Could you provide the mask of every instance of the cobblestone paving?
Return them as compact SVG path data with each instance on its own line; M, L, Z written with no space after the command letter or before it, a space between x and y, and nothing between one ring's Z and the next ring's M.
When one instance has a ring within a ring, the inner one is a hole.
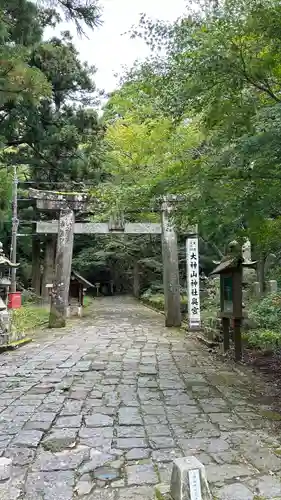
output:
M97 300L91 317L75 323L64 331L49 331L38 336L34 342L13 352L0 355L0 445L2 455L13 460L12 479L0 482L0 500L69 500L77 498L84 500L153 500L155 483L168 482L174 457L192 454L205 464L214 498L226 500L281 499L281 437L278 417L262 400L261 395L265 390L265 384L249 372L241 373L213 358L205 348L179 330L171 332L163 327L163 317L127 298Z

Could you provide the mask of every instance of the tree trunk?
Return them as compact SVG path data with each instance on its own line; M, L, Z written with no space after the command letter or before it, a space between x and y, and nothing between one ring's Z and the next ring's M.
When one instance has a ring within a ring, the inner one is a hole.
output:
M44 266L42 280L42 294L43 302L47 304L50 303L50 289L45 286L53 283L54 275L55 251L56 241L56 237L57 236L53 235L48 238L45 244L44 261Z
M40 296L41 290L41 279L40 258L40 237L36 236L33 236L32 239L32 287L34 291L37 296Z
M140 271L138 262L136 262L134 263L133 276L133 293L134 297L139 298L140 296Z

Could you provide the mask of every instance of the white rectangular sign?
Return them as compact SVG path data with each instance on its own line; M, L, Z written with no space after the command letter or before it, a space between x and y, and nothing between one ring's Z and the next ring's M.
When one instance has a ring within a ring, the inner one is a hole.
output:
M199 270L199 259L198 242L198 238L196 237L194 238L187 238L186 243L187 272L187 292L188 304L189 326L191 328L201 328L200 303L200 293Z
M201 490L200 477L200 473L198 469L194 469L189 471L189 476L190 496L190 500L202 500Z

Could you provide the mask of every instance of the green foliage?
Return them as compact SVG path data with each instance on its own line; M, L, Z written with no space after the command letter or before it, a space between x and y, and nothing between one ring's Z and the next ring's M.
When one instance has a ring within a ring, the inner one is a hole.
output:
M281 333L274 330L266 329L259 329L257 330L250 330L243 334L243 338L246 342L249 347L256 348L260 349L264 351L274 351L281 348Z
M83 249L73 257L73 268L76 269L83 274L84 272L88 277L92 273L98 268L103 268L107 264L106 260L110 254L104 252L99 254L92 246Z
M81 129L85 129L91 138L90 126L97 121L96 115L89 110L75 109L80 106L70 105L62 112L62 117L58 116L58 112L63 103L70 100L89 105L93 103L93 94L94 86L92 80L93 69L79 61L77 49L75 49L68 32L62 33L61 38L54 38L46 42L42 40L44 28L49 25L53 26L61 19L56 10L62 7L67 16L77 22L79 27L82 20L93 27L98 19L98 9L95 1L75 0L68 2L61 0L52 2L51 9L43 5L39 6L27 0L0 3L0 33L1 41L0 56L1 60L0 81L0 138L5 146L28 145L27 158L37 151L38 160L43 158L46 153L46 135L48 135L48 143L52 142L54 159L54 142L57 149L65 142L66 147L73 144L76 149L81 142ZM64 124L64 129L60 135L60 144L57 138L52 141L50 135L56 136L61 128L60 120L73 120L70 124ZM79 138L74 128L78 128L80 133ZM48 163L45 156L45 168ZM39 142L42 148L37 148ZM61 154L66 155L66 149Z
M7 217L10 210L11 194L11 176L7 169L5 167L1 167L1 164L0 166L0 174L1 178L0 189L0 228L4 221Z
M67 21L72 21L75 23L77 30L79 34L83 34L84 30L84 25L91 29L93 29L101 24L100 9L98 4L96 0L46 0L47 4L56 9L62 9L63 12Z
M147 290L141 295L141 300L146 304L157 310L162 311L164 311L165 303L165 298L163 293L155 293L155 291L151 288ZM181 296L181 304L182 310L185 310L187 306L187 300L186 296Z
M281 296L278 292L277 294L270 294L265 296L259 301L252 304L249 310L249 316L251 320L252 318L259 328L274 330L281 336L281 331L280 327L281 323Z
M142 16L139 29L134 30L132 36L142 36L153 49L155 55L143 64L137 64L124 76L121 89L112 95L105 109L104 118L107 125L106 140L106 167L113 177L99 194L108 205L139 208L154 205L157 197L171 192L185 195L187 201L178 208L176 220L179 226L192 222L198 222L201 234L221 250L228 239L250 237L257 256L280 249L281 158L280 141L280 54L281 34L277 21L280 15L280 6L277 0L252 1L220 2L214 10L205 2L200 13L194 12L172 24L154 23ZM154 50L164 46L165 53L161 55Z
M41 298L37 296L35 292L31 289L25 288L22 292L22 303L25 307L26 306L30 305L31 307L33 306L40 305L41 301Z
M126 235L105 235L93 236L89 238L82 237L79 243L78 237L75 246L75 254L73 260L73 268L80 272L92 282L98 282L101 280L109 281L113 279L115 286L122 285L127 291L132 290L134 275L134 267L137 263L141 282L141 290L146 290L154 280L161 281L162 276L161 243L159 237L150 235L134 236ZM164 289L161 283L160 288Z
M12 322L12 328L17 332L25 333L40 327L47 325L49 316L49 307L44 307L34 304L30 303L26 303L20 308L13 311Z
M76 184L76 191L84 190L84 180L97 184L103 179L103 173L101 165L103 128L99 122L96 110L97 95L93 79L95 69L80 61L79 54L73 43L69 31L47 40L42 39L46 27L54 27L62 20L62 16L76 23L77 29L81 34L85 26L93 28L100 23L100 13L96 0L47 0L39 3L26 0L0 1L0 162L1 185L0 190L0 220L4 225L0 227L0 238L4 243L7 251L10 243L8 235L11 228L11 185L10 166L18 164L19 188L19 198L28 198L29 180L32 187L58 190L58 182L64 191L73 190L73 184ZM29 287L31 275L35 276L35 271L30 272L30 257L33 243L32 238L20 238L18 242L18 258L22 265L18 275L25 285ZM19 204L20 232L27 234L34 233L34 224L21 222L39 218L32 201Z
M87 308L91 306L93 302L93 299L92 298L88 296L84 296L84 299L83 304L84 308Z
M278 264L271 267L268 272L267 278L270 280L275 280L277 281L278 289L281 289L281 268L279 264Z
M23 99L36 101L43 96L49 96L51 91L50 87L44 75L35 68L31 68L28 62L30 45L36 44L42 36L43 30L39 20L40 11L32 2L26 1L17 2L16 0L7 3L2 0L0 3L0 34L1 38L0 51L1 66L0 73L0 111L5 103L21 102Z
M32 103L25 101L14 105L11 111L7 111L6 115L0 124L0 135L5 136L6 144L10 146L15 144L19 147L3 155L3 161L29 165L29 173L40 188L39 180L49 183L49 187L57 189L56 182L63 182L64 190L74 182L82 182L85 177L96 181L100 179L99 162L99 152L102 129L98 122L97 112L85 106L93 105L95 98L95 87L92 81L93 69L84 64L80 63L77 51L72 43L69 34L65 34L62 39L51 39L48 43L42 42L33 47L29 63L44 75L52 90L52 99L41 99L40 103Z
M149 304L153 307L160 310L164 310L165 299L163 294L153 294L148 291L149 292L145 292L141 297L141 299L145 302Z

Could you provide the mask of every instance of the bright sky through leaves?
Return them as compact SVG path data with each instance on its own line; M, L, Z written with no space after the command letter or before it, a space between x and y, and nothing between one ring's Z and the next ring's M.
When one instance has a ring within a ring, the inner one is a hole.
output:
M88 39L79 37L76 32L74 26L69 24L64 23L55 29L55 35L64 30L70 30L74 38L74 42L81 55L81 59L86 61L90 64L94 64L98 69L95 79L97 87L106 90L106 92L111 91L116 87L118 79L113 75L121 72L123 65L131 66L136 59L144 59L149 53L149 49L142 40L133 40L123 33L130 30L131 26L138 24L139 16L142 12L153 18L172 21L182 15L185 10L186 0L176 0L170 1L166 0L100 0L103 7L103 25L94 32L87 31ZM53 34L53 30L49 30L45 33L47 37Z

